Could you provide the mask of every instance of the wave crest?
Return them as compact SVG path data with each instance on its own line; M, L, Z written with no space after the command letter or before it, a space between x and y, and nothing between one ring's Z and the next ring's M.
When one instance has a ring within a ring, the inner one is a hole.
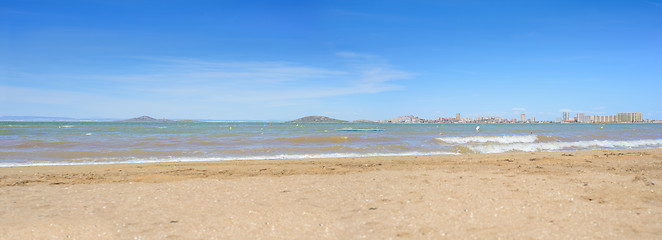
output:
M520 143L532 143L539 139L537 135L510 135L508 136L479 136L457 137L445 137L435 138L439 141L452 144L480 143L499 143L503 144Z
M570 150L583 150L592 149L615 148L631 148L654 147L662 147L662 139L650 139L648 140L635 140L627 141L605 140L580 141L572 142L550 142L528 143L515 143L506 145L500 144L474 145L465 146L476 153L498 153L518 151L525 152L547 151Z

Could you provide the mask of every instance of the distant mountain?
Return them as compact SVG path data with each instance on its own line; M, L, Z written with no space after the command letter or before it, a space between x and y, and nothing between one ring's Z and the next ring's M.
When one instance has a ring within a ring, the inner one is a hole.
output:
M120 121L122 122L174 122L173 120L163 119L157 119L147 116L142 116L140 117L132 118L130 119Z
M323 116L308 116L306 117L301 118L288 122L305 123L343 123L348 121L340 120Z

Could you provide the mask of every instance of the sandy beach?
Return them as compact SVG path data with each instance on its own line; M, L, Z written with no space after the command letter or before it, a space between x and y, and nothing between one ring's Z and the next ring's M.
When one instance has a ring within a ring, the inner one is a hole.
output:
M374 239L499 239L660 239L662 231L662 149L628 149L567 152L479 154L427 156L290 160L273 160L62 166L0 167L0 239L353 239L365 238Z

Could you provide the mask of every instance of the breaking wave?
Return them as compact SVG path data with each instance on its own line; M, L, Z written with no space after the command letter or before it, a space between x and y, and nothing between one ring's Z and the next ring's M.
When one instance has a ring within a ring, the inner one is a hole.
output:
M448 152L403 152L399 153L335 153L313 154L287 154L273 155L255 156L233 157L173 157L159 158L155 157L145 158L137 158L133 157L125 158L85 158L74 161L50 161L12 162L6 163L0 162L0 167L36 166L76 165L100 165L107 164L130 163L152 163L175 162L190 162L213 161L226 161L249 160L265 160L288 159L311 159L334 158L372 157L410 156L445 155L458 155L458 153Z
M509 136L479 136L457 137L445 137L435 138L439 141L452 144L480 143L500 143L504 144L517 143L532 143L539 139L537 135L511 135Z
M662 147L662 139L649 139L647 140L631 140L627 141L609 140L596 140L586 141L564 142L533 142L529 143L523 142L508 144L496 144L474 145L466 145L465 147L476 153L499 153L517 151L526 152L549 151L578 150L608 149L627 148Z

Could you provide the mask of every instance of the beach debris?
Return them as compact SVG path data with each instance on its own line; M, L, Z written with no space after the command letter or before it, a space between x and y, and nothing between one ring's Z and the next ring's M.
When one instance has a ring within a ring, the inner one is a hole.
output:
M372 208L369 208L369 210L376 210L378 208L374 207L370 207Z
M637 176L631 181L634 182L641 182L647 186L651 186L655 185L655 183L647 178L643 176Z
M178 223L178 220L171 220L170 223Z

